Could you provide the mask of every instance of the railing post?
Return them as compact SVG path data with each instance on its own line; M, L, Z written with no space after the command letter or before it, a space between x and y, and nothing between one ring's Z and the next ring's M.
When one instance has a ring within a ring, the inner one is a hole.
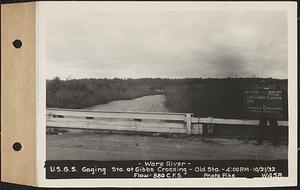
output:
M185 118L186 126L186 133L187 135L191 135L192 119L191 114L186 114L186 120Z
M203 135L206 136L207 136L208 132L208 124L204 123L203 126Z
M205 136L209 136L214 134L214 128L213 121L213 117L207 117L211 120L209 121L211 122L203 124L203 135Z
M214 130L213 117L210 117L210 122L207 126L207 134L210 135L214 135Z

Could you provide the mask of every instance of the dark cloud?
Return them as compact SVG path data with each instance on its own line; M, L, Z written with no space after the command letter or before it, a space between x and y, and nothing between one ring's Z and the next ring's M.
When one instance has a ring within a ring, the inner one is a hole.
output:
M128 11L102 11L95 5L92 12L70 7L63 9L61 7L51 6L45 11L46 40L47 66L47 79L58 75L62 78L71 77L77 78L90 77L102 78L107 77L226 77L247 77L251 76L264 77L287 78L287 21L286 12L282 11L147 11L132 10Z

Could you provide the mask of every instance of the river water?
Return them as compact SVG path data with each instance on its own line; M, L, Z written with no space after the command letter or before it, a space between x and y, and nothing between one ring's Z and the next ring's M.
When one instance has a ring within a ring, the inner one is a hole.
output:
M150 112L169 112L169 110L165 107L165 103L166 97L163 95L151 95L147 96L142 97L129 100L122 100L114 101L104 104L102 104L90 107L91 108L86 108L86 110L93 110L114 111L129 111Z

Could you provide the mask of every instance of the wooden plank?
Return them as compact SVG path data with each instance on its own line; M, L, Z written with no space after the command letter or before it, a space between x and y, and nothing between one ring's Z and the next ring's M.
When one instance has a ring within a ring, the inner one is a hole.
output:
M87 122L64 122L54 121L51 121L47 122L47 127L65 128L74 129L99 129L112 130L129 131L135 131L135 128L137 127L132 126L132 127L120 125L99 125Z
M165 133L177 133L184 134L186 133L186 129L180 128L157 128L151 127L153 128L149 127L139 127L139 125L136 129L136 131L145 132L150 132Z
M162 113L148 112L115 112L95 111L89 111L77 110L51 109L47 109L47 115L60 115L64 116L83 117L106 118L113 118L134 119L145 119L162 120L181 121L185 121L185 114Z
M192 134L198 135L202 135L203 133L203 124L192 124L191 133Z
M192 128L191 123L192 117L191 119L191 114L186 114L186 120L185 118L186 126L186 131L187 135L190 135L191 133L191 126Z
M36 3L22 3L20 4L7 4L1 5L1 94L1 181L33 186L36 185L36 96L36 46L36 25L35 21ZM13 46L13 42L17 39L21 40L22 46L18 49ZM13 144L19 142L22 146L20 151L13 150Z
M132 111L117 111L101 110L94 110L78 109L70 109L54 108L48 108L45 110L50 111L63 111L80 112L99 112L99 113L103 112L108 113L121 113L134 114L138 113L143 114L152 114L169 115L179 115L184 116L188 113L178 113L166 112L148 112ZM191 113L189 113L189 114L193 114Z
M172 128L185 129L185 124L183 123L171 123L159 121L157 122L145 121L139 122L141 121L127 120L105 119L101 120L93 119L95 120L85 119L79 119L59 118L47 118L46 124L50 123L50 121L53 125L55 122L58 123L64 122L65 123L72 123L76 122L80 123L84 123L86 122L91 124L98 125L115 126L113 125L122 126L129 126L127 127L134 126L148 127L159 128Z
M192 121L192 123L204 123L209 124L211 123L216 124L233 125L250 125L257 126L259 124L259 120L246 120L232 119L228 119L210 118L194 118L193 116ZM288 121L278 121L278 125L281 126L287 127L288 125Z
M142 123L138 123L138 122L134 125L113 125L106 123L105 122L101 124L97 123L92 123L94 122L79 120L81 121L71 120L64 120L59 119L55 120L47 120L47 125L48 127L52 127L76 129L99 129L123 131L139 131L148 132L169 133L186 133L186 129L182 127L181 128L167 127L154 127L150 125L146 125Z

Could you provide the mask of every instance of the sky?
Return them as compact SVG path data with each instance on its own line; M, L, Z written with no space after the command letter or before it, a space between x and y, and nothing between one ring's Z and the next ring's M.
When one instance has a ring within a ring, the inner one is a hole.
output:
M282 11L225 11L183 10L165 10L161 9L145 10L137 9L103 10L98 4L90 4L93 9L80 9L76 6L70 5L66 8L61 6L48 6L43 22L46 29L46 50L46 78L51 79L57 76L62 79L85 78L143 78L147 77L174 78L201 78L254 77L269 77L283 79L287 78L288 61L287 54L287 21L286 12Z

